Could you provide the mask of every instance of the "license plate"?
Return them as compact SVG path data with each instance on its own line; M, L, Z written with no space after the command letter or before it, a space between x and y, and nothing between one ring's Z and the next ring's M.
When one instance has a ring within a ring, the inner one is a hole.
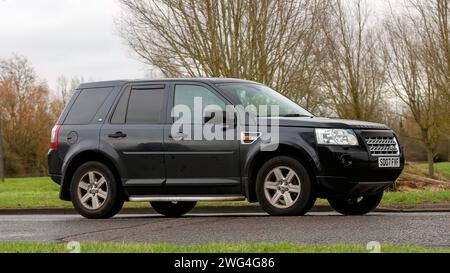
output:
M400 158L398 157L379 157L378 160L378 167L382 168L391 167L400 167Z

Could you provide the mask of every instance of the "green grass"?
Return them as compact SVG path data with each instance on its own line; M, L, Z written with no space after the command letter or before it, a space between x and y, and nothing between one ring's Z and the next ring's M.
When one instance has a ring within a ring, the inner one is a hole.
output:
M426 162L408 162L406 163L404 172L407 172L415 175L427 177L428 175L428 163ZM434 163L435 173L436 177L439 179L445 179L450 180L450 162L441 162L437 163Z
M450 180L450 162L439 162L434 164L436 171L437 171L441 174L446 178L449 180Z
M287 243L273 243L262 242L258 243L215 243L200 245L185 245L163 244L130 244L108 243L80 243L80 252L87 253L170 253L184 253L188 252L201 253L368 253L369 251L365 245L353 244L349 244L322 246L304 246ZM65 253L70 252L67 244L61 243L0 243L0 253ZM390 252L403 253L433 253L437 252L444 253L450 253L450 248L434 248L406 245L381 244L381 252L392 253Z
M59 193L58 195L59 186L46 177L39 177L37 178L16 178L8 179L4 182L0 182L0 208L72 208L72 203L59 200ZM450 202L450 191L439 191L435 192L427 191L421 191L417 192L387 192L384 197L382 203L383 206L398 206L424 204ZM242 202L201 202L200 205L250 205L250 203L244 201ZM148 203L144 202L135 203L133 202L127 202L125 207L149 207ZM319 199L315 205L327 205L326 200Z
M20 178L6 179L5 182L0 182L0 208L27 208L34 207L38 208L47 207L71 207L70 203L59 200L58 191L58 186L46 177L39 177L35 178Z
M72 203L60 200L59 197L59 185L55 184L49 177L34 177L32 178L16 178L6 179L5 182L0 182L0 208L72 208ZM148 206L148 204L138 203L129 203L130 205L137 206Z
M406 205L411 206L422 204L450 203L450 191L419 191L415 192L386 192L381 203L381 206L402 206Z

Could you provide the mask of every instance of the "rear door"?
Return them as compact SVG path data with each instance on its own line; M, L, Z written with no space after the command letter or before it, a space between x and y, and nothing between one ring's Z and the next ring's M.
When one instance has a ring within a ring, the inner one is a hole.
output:
M108 123L103 126L101 133L101 138L103 142L108 143L102 149L110 149L112 153L116 155L116 161L120 162L124 184L128 189L131 194L146 194L148 187L158 187L162 186L165 180L164 156L163 151L164 131L165 107L167 100L167 92L166 85L162 83L160 84L148 84L130 85L125 87L120 98Z
M70 103L66 108L58 121L59 124L64 124L60 127L58 141L57 157L65 160L65 165L56 167L63 168L63 174L71 159L81 152L93 150L97 149L99 144L99 132L111 104L114 100L118 90L111 86L87 88L77 90ZM54 170L49 171L54 173Z

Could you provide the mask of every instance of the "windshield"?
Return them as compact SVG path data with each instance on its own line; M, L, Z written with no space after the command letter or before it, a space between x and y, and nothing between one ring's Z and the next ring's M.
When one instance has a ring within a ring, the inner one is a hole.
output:
M264 85L248 83L228 83L224 84L218 84L218 87L230 97L236 104L241 105L249 112L261 117L276 116L286 117L313 116L313 115L292 101L270 88ZM278 106L278 113L271 113L271 106ZM255 107L248 107L253 106Z

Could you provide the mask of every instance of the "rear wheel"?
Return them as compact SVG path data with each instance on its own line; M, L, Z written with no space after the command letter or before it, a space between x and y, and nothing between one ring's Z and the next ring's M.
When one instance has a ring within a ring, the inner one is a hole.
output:
M258 200L262 208L268 213L272 215L290 216L291 215L302 215L308 212L314 204L316 199L310 179L307 171L302 164L293 158L285 156L278 156L265 163L261 168L257 176L257 181L256 188Z
M87 162L79 167L75 172L73 176L70 189L72 202L76 211L84 217L93 219L100 218L108 218L113 216L119 212L123 205L124 201L122 194L120 192L114 176L107 166L99 162Z
M345 215L363 215L372 211L378 206L382 199L384 191L383 191L373 195L366 195L358 197L342 198L328 198L328 203L329 201L330 206L338 212Z
M195 206L197 202L194 201L190 202L168 202L162 201L160 202L150 202L150 203L154 210L160 214L164 215L168 217L179 217L187 213L192 210Z

